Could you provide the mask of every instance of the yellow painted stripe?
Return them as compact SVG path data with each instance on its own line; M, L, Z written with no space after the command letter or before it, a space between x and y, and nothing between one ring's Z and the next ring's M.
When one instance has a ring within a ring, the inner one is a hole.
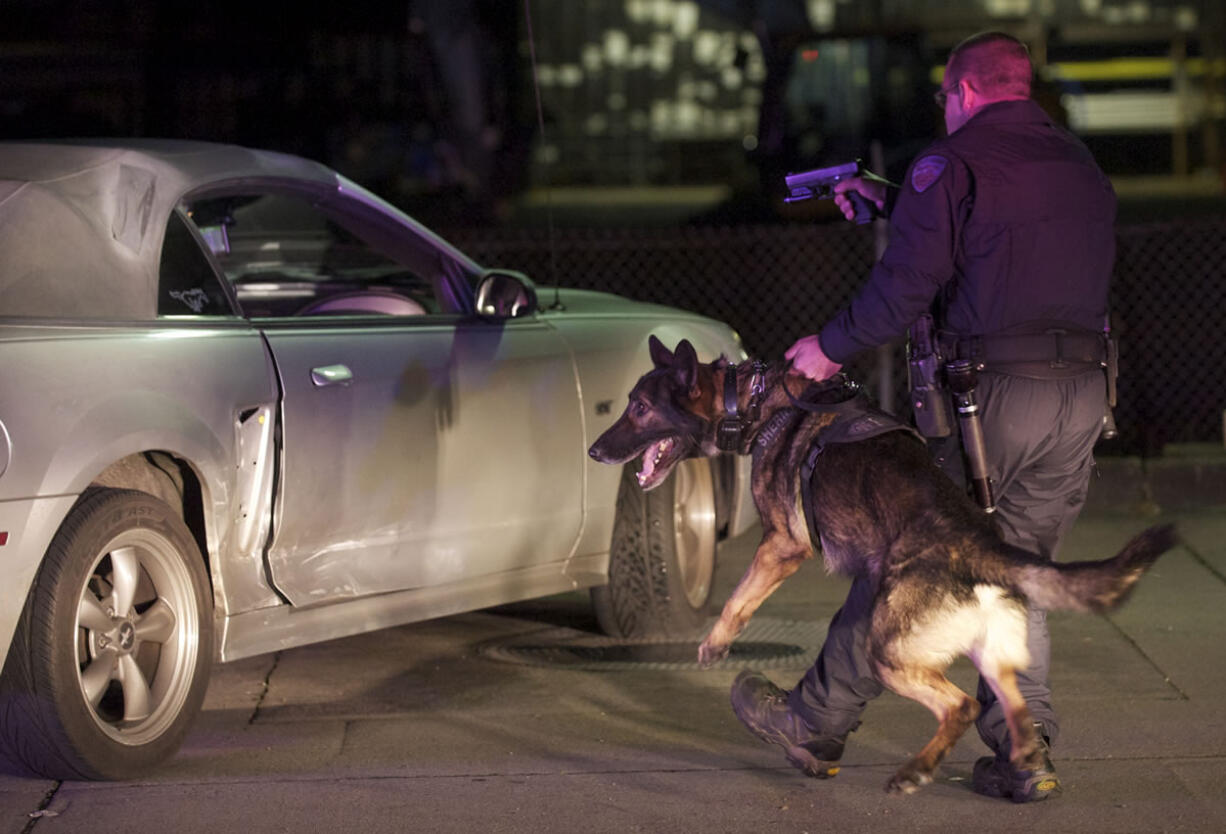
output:
M1162 79L1172 77L1176 64L1170 57L1151 57L1147 58L1121 58L1096 61L1072 62L1058 62L1047 65L1045 69L1052 77L1063 80L1092 81ZM1201 77L1211 73L1219 77L1226 76L1226 58L1209 61L1200 57L1193 57L1184 61L1185 70L1190 77ZM935 66L929 74L933 84L940 85L943 79L944 66Z
M1087 81L1170 78L1174 73L1177 65L1171 58L1123 58L1100 61L1082 62L1061 62L1050 64L1049 68L1053 76L1062 79ZM1216 75L1222 75L1226 69L1226 59L1220 59L1211 63L1202 58L1194 57L1184 61L1184 69L1189 76L1197 77L1206 75L1211 65Z

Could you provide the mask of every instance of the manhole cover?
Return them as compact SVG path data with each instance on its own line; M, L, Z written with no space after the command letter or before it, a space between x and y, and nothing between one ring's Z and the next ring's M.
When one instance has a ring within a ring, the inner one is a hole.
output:
M701 669L696 658L700 637L690 641L668 639L620 640L563 627L556 627L486 642L476 647L479 654L497 661L530 665L592 670L638 669L663 669L674 670ZM729 656L712 667L716 669L803 667L812 663L824 639L828 621L790 621L756 617L732 645Z

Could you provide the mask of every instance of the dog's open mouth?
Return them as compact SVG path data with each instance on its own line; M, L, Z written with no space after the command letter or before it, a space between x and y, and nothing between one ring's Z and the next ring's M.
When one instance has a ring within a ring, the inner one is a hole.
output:
M656 486L666 478L677 461L679 457L676 453L678 445L675 438L669 437L651 444L644 453L642 459L642 466L637 475L637 481L642 489L648 490Z

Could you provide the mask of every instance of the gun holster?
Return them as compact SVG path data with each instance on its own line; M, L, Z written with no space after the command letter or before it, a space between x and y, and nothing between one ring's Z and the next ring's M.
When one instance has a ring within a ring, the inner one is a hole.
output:
M916 425L922 435L928 438L947 438L952 432L952 422L949 399L942 376L941 357L935 347L932 316L923 315L910 328L907 348L908 364L908 381L913 413Z

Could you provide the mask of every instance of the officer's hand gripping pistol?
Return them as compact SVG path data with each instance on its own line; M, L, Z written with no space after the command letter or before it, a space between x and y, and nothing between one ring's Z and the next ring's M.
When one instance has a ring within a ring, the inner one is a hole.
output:
M835 184L843 180L855 177L888 183L883 179L863 169L859 159L851 162L835 166L785 175L785 182L789 192L785 199L788 203L811 199L833 199L835 193L833 189ZM874 205L861 193L853 189L845 192L855 211L854 220L855 224L866 224L878 214Z

